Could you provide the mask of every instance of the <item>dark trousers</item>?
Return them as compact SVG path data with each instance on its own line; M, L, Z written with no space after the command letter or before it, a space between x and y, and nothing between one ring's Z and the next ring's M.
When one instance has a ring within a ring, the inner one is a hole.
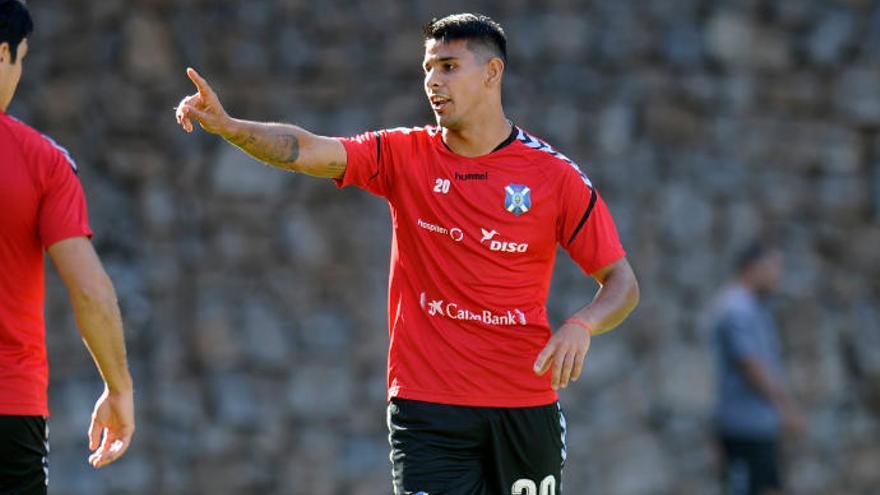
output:
M760 439L737 437L722 434L719 438L722 452L722 483L724 495L762 495L768 491L781 490L782 486L778 441L772 438Z

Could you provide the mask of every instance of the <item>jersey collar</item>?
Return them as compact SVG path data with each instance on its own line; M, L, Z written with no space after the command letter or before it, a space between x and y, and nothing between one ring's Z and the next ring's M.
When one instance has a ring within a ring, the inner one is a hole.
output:
M510 135L490 152L491 153L498 151L514 142L517 138L519 132L517 127L511 121L511 131Z
M511 122L511 133L500 143L492 150L488 153L490 154L494 153L506 147L514 142L517 138L519 134L519 130L516 125ZM446 149L451 153L455 153L447 144L443 139L442 134L442 129L437 125L437 135L439 140Z

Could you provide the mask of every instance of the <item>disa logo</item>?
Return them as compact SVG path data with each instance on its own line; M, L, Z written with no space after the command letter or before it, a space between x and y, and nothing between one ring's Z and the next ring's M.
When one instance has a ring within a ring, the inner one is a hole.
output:
M528 243L521 243L497 240L493 238L499 233L494 229L490 231L484 228L481 228L482 234L481 243L485 243L485 241L490 241L488 245L490 251L498 252L519 253L525 253L528 249Z
M490 243L489 247L491 251L503 252L516 253L525 253L528 248L528 243L517 243L494 240Z

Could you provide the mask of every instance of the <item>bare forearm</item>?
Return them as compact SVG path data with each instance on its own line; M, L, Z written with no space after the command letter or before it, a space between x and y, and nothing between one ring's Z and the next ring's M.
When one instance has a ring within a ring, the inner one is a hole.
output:
M47 248L48 252L68 290L69 297L75 314L79 331L97 366L100 373L111 392L130 392L132 387L131 380L127 366L121 318L117 304L115 290L89 240L84 237L74 237L57 242Z
M637 305L640 297L638 283L627 262L623 261L621 265L608 272L594 298L592 302L577 312L574 317L588 324L594 336L611 330L625 320Z
M240 148L255 159L279 168L295 170L295 165L300 156L301 141L306 137L307 132L295 126L287 124L254 122L236 119L231 119L228 127L220 134L223 138Z
M751 387L760 395L771 402L780 410L789 407L791 403L791 399L786 392L773 381L762 363L755 359L750 359L746 358L740 364L744 376Z
M311 133L295 125L278 123L264 123L234 119L230 119L229 126L220 134L224 139L238 147L252 157L275 167L321 177L341 177L345 167L345 161L321 149L322 145L326 148L331 140Z
M132 381L128 370L122 324L115 293L111 281L107 280L93 287L73 289L69 292L80 334L110 392L129 392L132 388Z

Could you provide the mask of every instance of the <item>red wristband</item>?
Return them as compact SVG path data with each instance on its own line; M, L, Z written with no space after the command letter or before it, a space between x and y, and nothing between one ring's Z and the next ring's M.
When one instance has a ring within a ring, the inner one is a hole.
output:
M579 326L586 330L589 335L592 336L593 334L593 330L588 324L581 320L576 318L569 318L566 323L571 323Z

